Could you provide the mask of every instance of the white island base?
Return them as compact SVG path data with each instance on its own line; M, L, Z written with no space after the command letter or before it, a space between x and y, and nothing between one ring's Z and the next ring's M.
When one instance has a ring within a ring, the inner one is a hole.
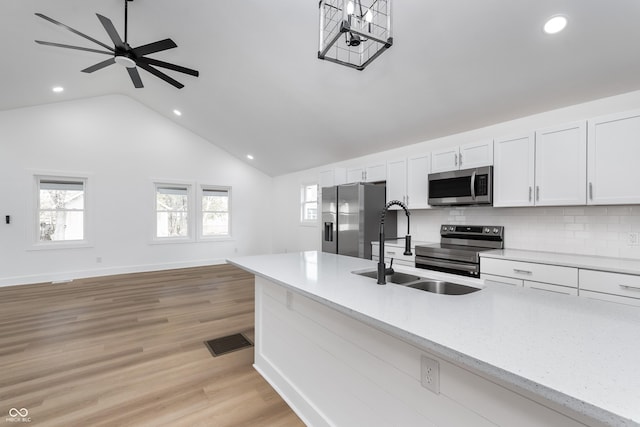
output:
M389 334L270 280L256 275L256 334L255 367L289 404L308 426L403 426L478 427L488 426L521 427L534 426L538 427L601 426L598 422L550 402L540 401L526 391L508 388L498 380L491 380L445 360ZM434 393L421 385L421 362L423 355L439 363L439 372L428 372L426 381L439 381L439 393Z

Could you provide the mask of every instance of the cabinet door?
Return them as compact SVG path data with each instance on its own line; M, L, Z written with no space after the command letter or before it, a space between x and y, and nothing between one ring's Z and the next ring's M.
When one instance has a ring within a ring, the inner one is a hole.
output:
M535 141L535 205L543 206L564 205L586 205L586 173L587 167L586 122L578 122L536 132Z
M588 204L640 204L640 168L638 162L640 158L640 110L630 113L620 114L589 120L588 145Z
M534 133L511 138L496 139L494 145L494 206L502 207L517 206L530 206L534 204L533 197L534 175Z
M373 182L386 181L387 177L386 173L387 167L386 163L376 164L370 165L365 168L365 182Z
M408 173L407 174L407 201L410 209L415 209L428 208L428 175L430 172L430 158L429 154L413 156L408 159L407 164Z
M576 296L578 295L578 289L576 288L568 287L557 285L545 283L528 281L524 280L524 287L540 291L557 293Z
M488 166L492 165L494 160L494 155L493 148L494 150L493 140L489 140L487 141L482 141L461 145L459 151L459 168L464 169Z
M364 168L360 167L361 168L353 168L347 169L346 176L346 183L364 182Z
M406 204L407 173L406 166L406 159L400 159L402 160L390 161L387 164L386 195L387 201L398 200ZM400 207L394 206L391 208L398 208Z
M431 173L435 173L439 172L455 170L459 169L459 147L453 147L445 149L432 152L431 157Z

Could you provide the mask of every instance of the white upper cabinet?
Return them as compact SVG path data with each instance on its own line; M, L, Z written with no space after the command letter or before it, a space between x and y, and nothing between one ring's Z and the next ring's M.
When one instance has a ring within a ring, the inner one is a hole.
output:
M586 122L575 122L514 137L495 140L494 167L494 206L504 207L513 206L551 206L584 205L586 201Z
M451 147L453 148L442 149L444 150L433 151L431 157L431 173L441 172L446 171L455 170L459 169L459 163L458 159L459 155L459 147Z
M494 198L493 205L498 207L509 206L530 206L534 204L533 197L534 175L534 156L535 152L534 139L534 133L508 138L496 139L494 143Z
M347 182L346 169L344 168L333 168L325 170L319 172L319 184L320 188L329 187L343 184Z
M640 204L640 111L635 111L598 118L589 121L588 148L588 163L587 204Z
M398 200L406 204L409 209L419 209L430 208L427 202L428 196L428 176L430 165L430 158L429 154L423 154L387 162L387 177L386 181L387 197L387 201ZM400 209L398 206L394 206L390 209Z
M400 160L388 161L387 166L386 193L387 202L394 200L398 200L406 204L407 186L407 163L406 159L398 159Z
M387 177L386 176L387 166L385 161L380 163L375 163L362 167L356 167L347 169L346 174L347 183L362 182L374 182L385 181Z
M431 155L431 173L488 166L493 164L493 141L481 141L435 151Z
M480 167L493 165L494 159L494 145L493 140L486 140L477 142L465 144L460 146L459 159L459 169L464 169Z
M582 121L535 132L535 205L541 206L586 205L587 146L586 128L586 122Z
M428 201L428 175L430 172L430 154L423 154L409 157L407 161L407 203L410 209L420 209L429 208Z

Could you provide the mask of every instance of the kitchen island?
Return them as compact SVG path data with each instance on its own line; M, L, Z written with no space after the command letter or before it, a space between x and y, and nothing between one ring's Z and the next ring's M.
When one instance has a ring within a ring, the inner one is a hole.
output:
M372 261L318 252L300 253L233 258L227 261L256 275L256 343L255 366L308 425L497 426L639 426L640 418L640 309L616 304L537 292L443 274L429 271L404 268L398 270L485 288L467 295L453 296L433 294L392 284L380 286L372 279L351 273L376 267Z

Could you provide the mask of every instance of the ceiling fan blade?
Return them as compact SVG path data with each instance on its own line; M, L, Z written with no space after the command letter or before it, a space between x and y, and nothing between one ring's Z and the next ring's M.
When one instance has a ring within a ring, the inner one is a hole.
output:
M184 85L158 70L147 64L138 60L136 62L139 67L158 77L179 89L183 88Z
M158 52L166 50L177 47L174 41L170 39L165 39L159 41L137 47L133 49L134 54L139 57L152 53Z
M101 62L80 71L87 73L91 73L95 71L99 70L115 63L115 58L111 58Z
M91 52L96 53L111 55L113 55L113 52L110 52L87 48L57 43L35 40L36 43L49 46L65 48L78 50Z
M119 48L125 48L124 44L118 33L110 19L100 14L96 14L115 46Z
M103 43L68 26L51 18L44 15L40 13L35 13L35 15L50 22L60 26L75 34L76 34L101 46L111 51L114 51L114 48Z
M127 70L135 88L142 88L144 87L138 71L136 68L127 68Z
M146 64L161 67L175 71L191 75L197 77L199 76L199 71L191 69L177 65L154 59L150 58L142 57L137 59L138 62L142 62Z

